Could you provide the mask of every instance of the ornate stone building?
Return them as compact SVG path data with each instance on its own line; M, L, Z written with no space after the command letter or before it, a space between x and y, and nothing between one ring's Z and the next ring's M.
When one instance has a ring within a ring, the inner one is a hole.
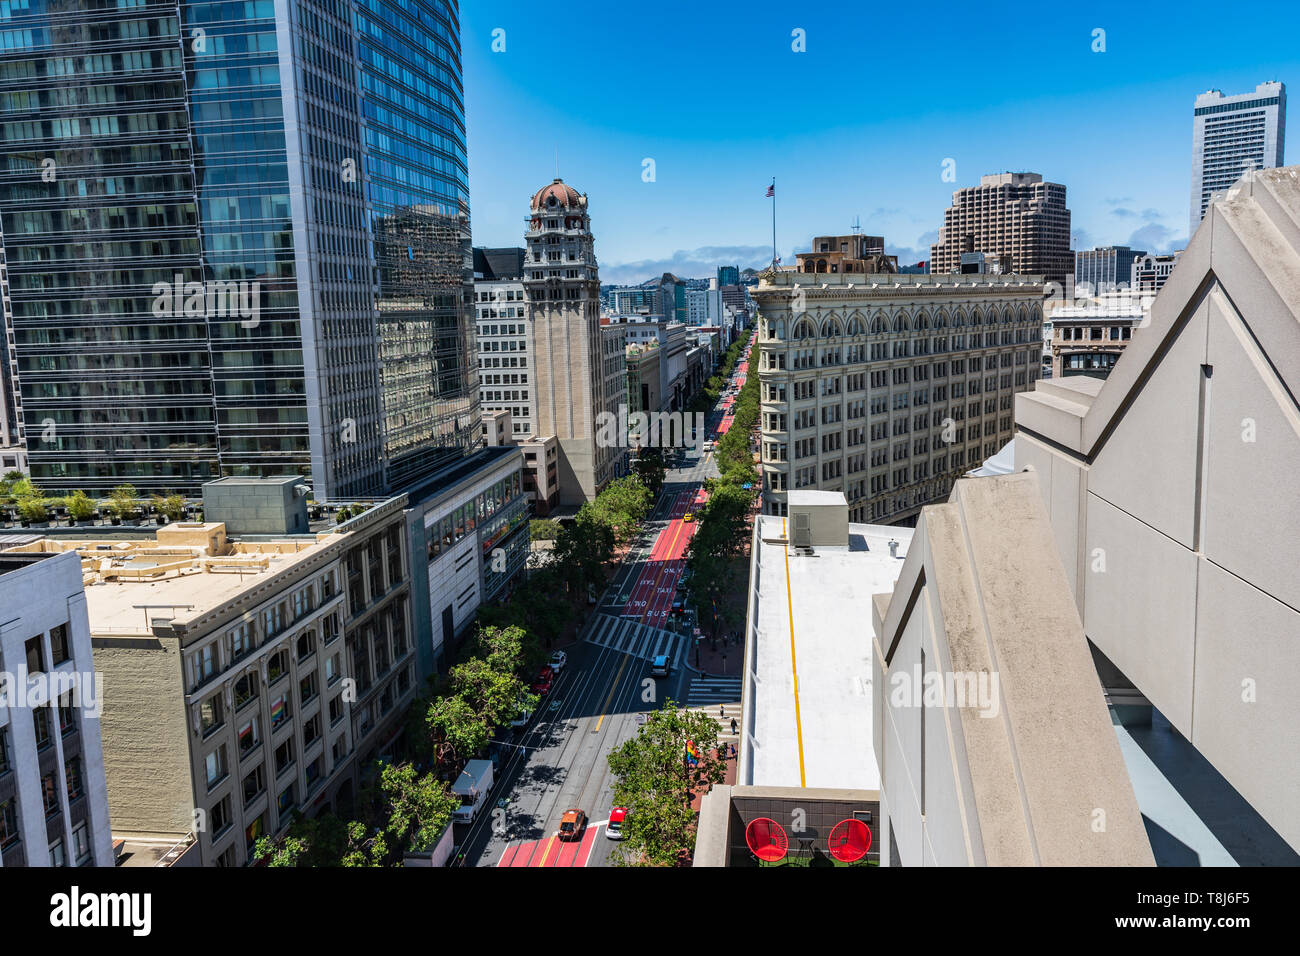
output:
M910 275L816 274L768 271L752 293L758 307L763 509L766 514L786 514L787 491L806 488L844 492L853 522L910 523L924 504L946 499L955 478L998 451L1013 435L1013 395L1031 387L1041 372L1042 278L1016 275Z
M559 505L575 506L593 498L616 474L620 462L626 459L626 449L598 446L596 414L617 404L627 387L622 384L617 395L607 395L610 380L604 373L599 316L600 290L587 198L558 178L533 195L526 234L527 252L523 270L530 331L529 354L534 357L536 390L536 433L543 436L555 436L559 443Z

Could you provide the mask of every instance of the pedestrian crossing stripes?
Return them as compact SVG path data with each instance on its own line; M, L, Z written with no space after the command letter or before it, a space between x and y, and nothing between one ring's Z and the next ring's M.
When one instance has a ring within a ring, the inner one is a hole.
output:
M645 660L652 660L657 656L666 655L675 669L679 666L689 639L682 635L648 626L630 618L622 618L598 613L588 628L584 638L588 642Z
M697 677L693 679L688 690L686 702L687 706L692 708L701 706L740 702L742 697L743 677Z

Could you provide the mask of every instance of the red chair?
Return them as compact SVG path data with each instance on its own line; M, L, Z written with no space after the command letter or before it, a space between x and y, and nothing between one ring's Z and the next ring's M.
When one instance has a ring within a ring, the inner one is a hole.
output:
M788 838L783 828L776 822L768 818L756 818L746 828L746 842L751 852L761 861L770 863L778 861L785 857L788 850Z
M828 849L832 857L838 861L846 863L856 862L866 856L872 843L872 834L870 828L861 820L852 818L843 820L833 828L828 838Z

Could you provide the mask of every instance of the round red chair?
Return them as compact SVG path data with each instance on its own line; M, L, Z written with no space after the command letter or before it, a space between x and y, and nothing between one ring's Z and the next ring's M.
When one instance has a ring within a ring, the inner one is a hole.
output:
M861 820L852 818L843 820L833 828L828 838L828 850L832 857L839 862L850 863L860 860L867 854L872 843L872 834L870 828Z
M746 828L746 842L751 852L761 861L771 863L781 860L787 854L789 842L788 837L783 828L775 821L768 818L756 818Z

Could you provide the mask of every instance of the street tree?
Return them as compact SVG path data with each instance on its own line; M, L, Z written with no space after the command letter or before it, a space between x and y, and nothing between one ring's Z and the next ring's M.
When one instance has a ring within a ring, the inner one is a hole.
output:
M694 848L697 813L691 808L694 798L725 779L725 764L717 757L718 725L710 714L679 709L674 701L668 700L662 710L652 711L637 733L607 756L614 779L614 803L630 810L624 825L624 839L616 852L619 863L637 866L681 866Z

